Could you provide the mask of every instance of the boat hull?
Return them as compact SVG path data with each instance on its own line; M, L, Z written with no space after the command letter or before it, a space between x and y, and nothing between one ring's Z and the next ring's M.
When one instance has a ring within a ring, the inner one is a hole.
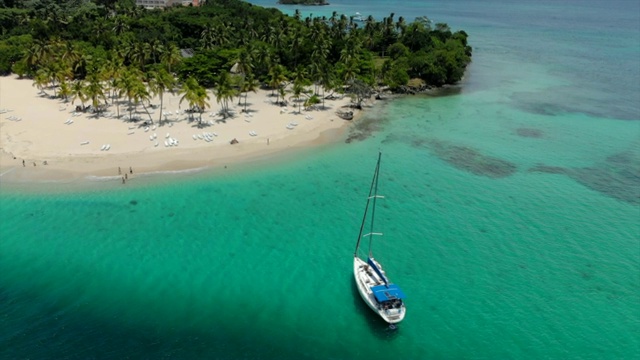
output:
M395 324L401 322L404 318L406 311L404 303L399 309L383 309L376 299L371 287L383 284L382 280L375 272L366 270L368 267L367 263L358 257L354 257L354 278L360 295L369 308L381 317L386 322L390 324ZM377 264L379 268L381 268L379 264Z

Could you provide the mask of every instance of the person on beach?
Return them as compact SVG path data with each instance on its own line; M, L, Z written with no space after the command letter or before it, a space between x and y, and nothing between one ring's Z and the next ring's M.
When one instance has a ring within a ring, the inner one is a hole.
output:
M134 174L133 173L132 167L129 168L130 174Z
M128 179L127 174L126 172L124 178L124 179Z
M22 160L22 164L24 168L25 166L25 160Z
M121 175L121 167L118 167L118 174Z
M125 184L125 177L122 177L122 184Z

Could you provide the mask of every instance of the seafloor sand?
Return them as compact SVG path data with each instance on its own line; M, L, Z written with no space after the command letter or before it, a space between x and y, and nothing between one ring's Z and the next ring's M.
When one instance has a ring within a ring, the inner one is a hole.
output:
M127 101L123 100L120 106L120 118L116 118L116 106L112 104L107 111L111 116L84 113L74 114L75 106L58 99L52 99L39 92L32 84L32 80L20 80L15 77L0 77L0 177L2 181L54 180L76 179L92 176L118 176L118 166L125 172L131 166L138 172L168 171L225 165L230 163L250 160L333 140L349 123L335 115L336 110L350 103L349 97L325 101L325 109L299 112L292 99L288 99L290 105L287 109L276 105L270 91L262 90L248 95L247 113L242 112L244 101L239 106L237 97L232 100L234 117L225 119L216 115L220 107L214 95L210 93L209 108L202 116L203 127L196 121L189 121L189 115L182 111L188 107L186 101L179 105L180 95L165 94L162 112L172 112L167 117L168 121L159 126L160 108L149 109L155 124L147 127L141 124L150 118L142 107L138 105L137 114L142 120L135 122L128 121ZM151 104L160 105L159 99L153 99ZM239 144L230 145L231 139L237 139ZM174 142L174 146L166 146L165 142ZM101 150L108 143L110 150ZM52 95L54 90L48 90L46 95ZM212 140L207 142L205 134Z

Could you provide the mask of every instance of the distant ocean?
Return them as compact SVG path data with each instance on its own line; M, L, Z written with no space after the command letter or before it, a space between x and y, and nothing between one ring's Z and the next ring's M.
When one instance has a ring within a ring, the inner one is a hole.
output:
M231 167L225 171L155 176L119 187L99 182L78 191L76 184L38 184L34 190L11 189L0 181L0 359L163 359L639 359L640 351L640 2L631 0L533 1L493 0L424 1L332 0L330 6L301 8L303 14L359 13L380 19L392 12L410 21L421 14L467 32L475 53L463 83L441 92L389 101L364 116L347 134L364 140L337 143L294 153L282 159ZM407 316L396 331L390 331L363 303L353 285L351 259L378 150L383 152L379 191L386 196L377 214L385 236L374 243L374 254L407 295ZM278 6L283 12L292 13L296 7ZM276 7L271 0L252 3Z

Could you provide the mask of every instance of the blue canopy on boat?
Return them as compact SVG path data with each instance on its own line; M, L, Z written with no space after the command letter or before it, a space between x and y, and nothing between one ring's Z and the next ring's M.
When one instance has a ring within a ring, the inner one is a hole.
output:
M397 285L393 284L389 284L387 285L381 285L375 286L371 288L374 294L377 301L382 302L392 300L405 298L405 294L402 291Z

